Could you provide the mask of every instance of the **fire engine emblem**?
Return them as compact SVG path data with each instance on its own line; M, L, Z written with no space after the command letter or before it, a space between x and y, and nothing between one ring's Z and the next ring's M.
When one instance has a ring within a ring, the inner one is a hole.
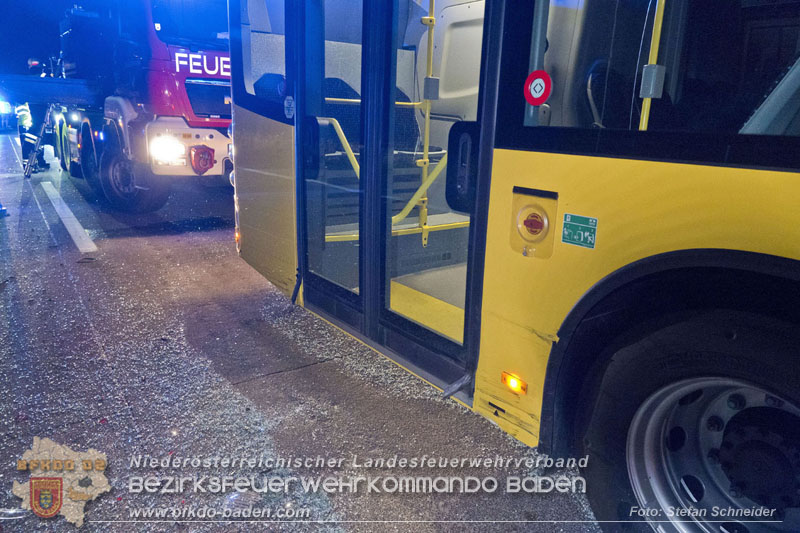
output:
M205 146L195 146L190 148L190 158L192 167L198 175L203 175L214 167L214 151L212 148Z
M62 505L62 478L44 478L32 477L30 480L30 502L31 510L38 516L42 518L50 518L57 515Z

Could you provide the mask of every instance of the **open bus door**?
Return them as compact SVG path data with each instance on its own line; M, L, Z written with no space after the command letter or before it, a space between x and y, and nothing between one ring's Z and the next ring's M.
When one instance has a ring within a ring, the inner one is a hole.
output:
M242 256L288 294L295 288L306 307L329 318L390 356L400 354L404 365L442 389L457 382L463 400L469 401L477 349L468 322L477 319L479 291L467 289L480 273L473 268L472 204L447 201L446 182L451 127L477 121L483 30L484 1L436 2L404 0L395 3L318 0L295 2L240 0L231 2L231 36L234 79L234 132L236 151L236 181ZM295 287L295 264L300 274Z
M286 47L286 23L283 0L237 0L230 3L230 30L233 92L235 96L233 130L236 148L234 157L240 166L235 171L237 245L243 258L282 291L291 293L297 276L297 250L295 182L294 115L289 107L293 92L293 62L288 59Z

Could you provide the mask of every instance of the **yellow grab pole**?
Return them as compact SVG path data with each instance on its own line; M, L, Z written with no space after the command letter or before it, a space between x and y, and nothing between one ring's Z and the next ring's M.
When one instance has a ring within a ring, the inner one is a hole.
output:
M430 99L425 98L423 93L424 126L423 149L423 158L417 161L417 165L422 168L422 185L428 181L429 165L430 134L431 118L430 116L432 104ZM433 52L435 37L435 0L430 0L429 5L428 16L422 18L422 22L427 28L427 46L426 69L426 78L432 78L433 74ZM427 224L428 211L427 207L428 201L426 194L418 199L419 211L419 225L424 228ZM427 247L427 231L423 231L422 238L424 247Z
M657 0L657 4L651 41L648 64L654 65L657 64L665 8L666 0ZM644 98L642 104L642 109L639 127L640 131L646 131L648 127L652 98Z

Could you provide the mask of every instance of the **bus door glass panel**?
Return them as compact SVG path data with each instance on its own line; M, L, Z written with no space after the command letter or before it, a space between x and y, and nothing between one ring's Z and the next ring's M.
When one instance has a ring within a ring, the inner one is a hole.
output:
M316 115L311 142L315 146L306 146L309 156L305 158L305 180L307 244L307 258L309 271L345 289L358 293L360 256L359 251L362 186L360 172L362 145L361 59L362 55L362 5L360 1L342 0L326 0L318 3L323 10L324 24L324 36L323 49L318 51L323 57L323 73L315 88L312 80L306 90L308 100L318 99L307 106Z
M435 2L435 12L428 13L434 2L409 0L400 3L397 52L397 70L392 151L390 156L386 200L387 224L386 241L385 308L457 343L463 343L469 225L471 215L453 211L446 202L445 194L448 136L452 125L460 121L475 121L477 116L484 5L483 0L454 3ZM431 14L435 17L435 24L425 25L422 20Z
M552 78L553 92L545 104L534 107L526 104L524 122L526 126L705 134L800 135L800 2L777 3L759 0L732 2L725 0L620 0L610 3L600 0L567 1L553 0L537 10L533 24L529 71L545 69ZM658 24L661 38L653 41L653 27Z

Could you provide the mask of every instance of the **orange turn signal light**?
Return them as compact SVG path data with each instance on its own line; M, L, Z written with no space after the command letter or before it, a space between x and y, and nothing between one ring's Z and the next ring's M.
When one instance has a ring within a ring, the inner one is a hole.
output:
M517 376L513 374L506 372L502 372L501 377L501 382L507 386L511 391L517 394L523 394L523 395L527 393L527 383Z

